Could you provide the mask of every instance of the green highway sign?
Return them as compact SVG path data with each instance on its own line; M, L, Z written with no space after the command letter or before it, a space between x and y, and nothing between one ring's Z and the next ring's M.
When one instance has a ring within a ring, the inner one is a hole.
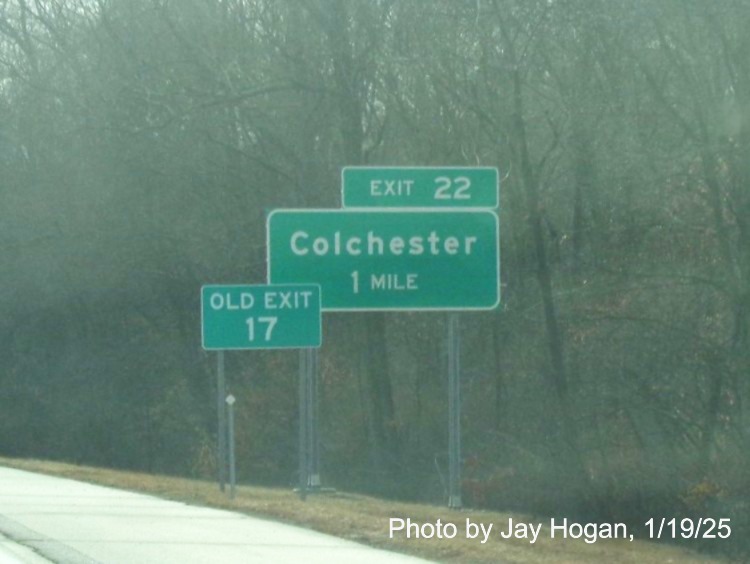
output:
M479 208L496 209L499 204L499 176L497 168L491 167L357 167L342 168L342 204L344 208Z
M269 214L267 227L268 278L271 283L320 283L323 311L384 310L481 310L495 308L499 302L499 228L497 215L490 211L439 210L427 211L281 209Z
M321 327L320 286L311 284L287 284L283 285L204 285L201 292L202 334L203 348L209 350L301 348L319 347L321 343Z

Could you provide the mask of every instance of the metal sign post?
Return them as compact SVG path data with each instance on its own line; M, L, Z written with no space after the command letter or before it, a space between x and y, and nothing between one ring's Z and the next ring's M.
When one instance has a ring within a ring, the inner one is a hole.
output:
M448 373L449 443L448 447L449 453L449 463L448 506L457 509L462 507L461 492L461 440L460 424L461 408L460 385L460 345L459 322L458 314L452 312L448 317Z
M314 349L301 349L299 360L299 492L300 498L304 500L310 491L320 491L320 440L318 432L318 351Z
M308 421L308 384L307 353L306 349L299 350L299 470L298 492L302 501L306 500L308 479L308 433L307 429Z
M298 491L301 498L304 501L308 492L320 491L321 486L320 471L320 448L318 413L318 349L300 349L299 392L299 479Z
M224 399L226 396L226 390L224 360L224 351L219 349L217 357L217 414L218 418L217 441L217 464L218 478L220 491L225 492L226 470L226 422L225 418L226 414Z
M308 359L308 441L309 445L308 449L309 453L309 480L308 484L311 489L315 490L321 488L320 467L320 442L319 435L318 374L319 362L317 349L307 349Z
M228 421L228 442L229 464L230 499L234 499L236 488L235 441L234 428L234 409L235 397L230 394L226 396L226 401Z

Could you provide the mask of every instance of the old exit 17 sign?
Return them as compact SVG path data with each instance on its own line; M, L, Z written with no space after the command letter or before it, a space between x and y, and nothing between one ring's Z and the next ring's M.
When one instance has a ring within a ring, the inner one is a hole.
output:
M320 347L321 342L320 286L315 285L289 284L285 285L207 285L202 287L201 297L203 349L210 350L298 348Z
M271 283L308 283L321 284L322 310L339 311L366 310L478 310L495 308L499 301L499 231L497 214L489 211L323 210L275 210L268 217L268 275Z

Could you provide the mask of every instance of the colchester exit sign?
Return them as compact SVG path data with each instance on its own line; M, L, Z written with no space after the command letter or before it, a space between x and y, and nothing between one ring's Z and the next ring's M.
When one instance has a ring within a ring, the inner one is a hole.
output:
M273 211L268 218L268 271L270 283L308 283L321 285L322 310L334 311L377 310L481 310L495 308L499 302L499 230L497 214L489 211L323 210L305 209Z

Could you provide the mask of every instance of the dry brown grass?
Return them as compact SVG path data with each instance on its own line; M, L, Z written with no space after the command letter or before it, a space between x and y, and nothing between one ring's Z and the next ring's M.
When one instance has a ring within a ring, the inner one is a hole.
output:
M308 496L304 503L291 490L243 486L238 487L235 500L229 500L213 482L89 467L53 462L0 458L1 465L140 492L199 505L221 508L274 519L378 547L447 562L580 563L592 562L653 564L660 563L703 563L724 561L679 548L638 540L601 540L592 545L580 540L551 539L544 528L535 544L522 540L504 540L496 533L499 528L507 530L508 519L527 520L523 515L472 510L454 511L443 507L386 501L361 495L339 493ZM408 539L401 537L389 539L388 529L390 517L410 518L419 523L442 521L456 524L459 534L453 539ZM476 523L494 524L493 533L487 543L462 538L467 517Z

